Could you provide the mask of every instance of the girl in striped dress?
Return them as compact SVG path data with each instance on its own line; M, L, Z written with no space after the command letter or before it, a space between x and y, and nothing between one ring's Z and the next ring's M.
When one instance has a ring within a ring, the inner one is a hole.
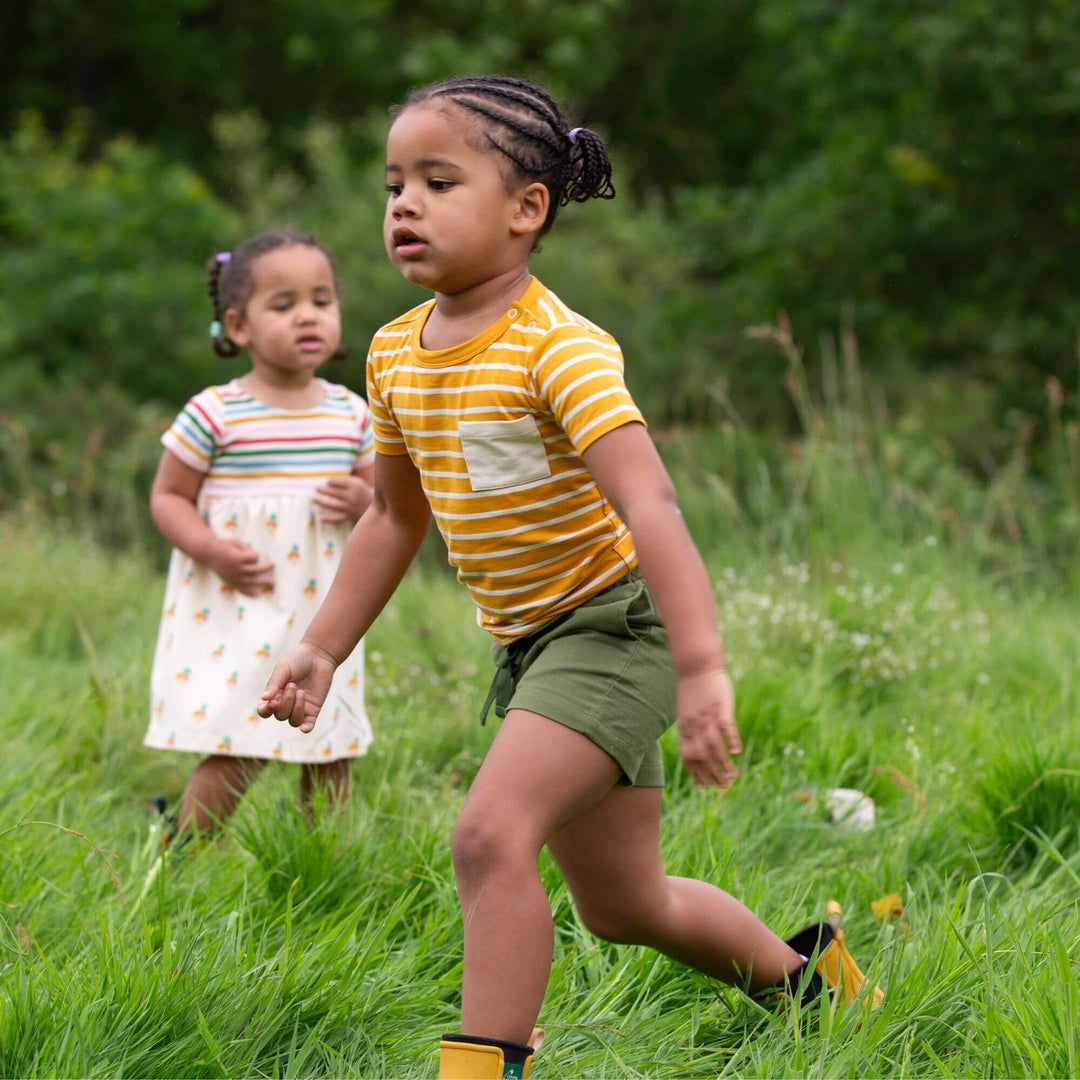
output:
M453 79L416 91L396 114L387 138L385 244L396 268L435 296L377 331L369 354L367 382L377 448L373 506L354 531L334 585L299 645L278 662L257 709L317 738L326 720L332 678L398 584L433 516L492 643L496 669L488 698L502 722L459 814L450 843L465 931L461 1030L442 1038L440 1076L448 1080L526 1076L537 1040L534 1028L552 963L553 923L536 862L545 845L562 871L584 925L609 941L643 944L746 990L806 999L838 986L842 960L846 991L857 992L863 980L828 923L819 923L784 941L744 905L712 883L665 874L658 845L664 769L657 739L676 720L682 761L698 783L725 787L734 781L740 744L709 577L680 515L675 492L625 383L619 344L531 275L528 260L563 204L613 196L609 157L597 133L570 125L545 90L506 76Z
M173 548L151 680L151 715L145 746L203 754L186 787L178 816L180 829L208 830L224 822L267 759L301 763L300 797L309 813L315 785L323 784L335 801L347 795L351 759L366 752L372 737L364 702L363 642L356 642L336 675L327 700L327 722L316 739L265 720L252 708L279 654L297 641L329 589L350 531L370 503L374 456L371 418L365 401L351 391L315 376L326 359L340 358L340 313L332 264L319 241L287 232L269 232L213 257L208 264L208 289L213 306L211 345L220 357L247 356L251 368L225 384L210 387L191 398L162 439L164 450L150 496L152 519Z

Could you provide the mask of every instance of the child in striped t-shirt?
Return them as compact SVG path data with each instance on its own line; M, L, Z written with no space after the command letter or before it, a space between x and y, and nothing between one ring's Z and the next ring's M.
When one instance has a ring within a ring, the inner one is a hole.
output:
M677 719L683 761L698 783L725 786L734 781L740 745L709 578L679 513L675 493L624 381L622 353L612 337L573 311L529 273L529 256L563 204L613 196L609 157L597 133L569 125L547 92L514 78L485 76L450 80L415 92L394 118L387 140L387 204L383 234L390 258L406 278L436 295L376 333L368 359L368 396L373 415L376 453L374 505L357 528L328 597L298 645L277 664L257 709L304 731L321 731L331 677L397 586L434 515L457 573L475 601L479 624L493 634L496 672L487 700L504 719L458 817L451 845L465 934L461 1033L443 1037L441 1077L524 1076L552 959L553 921L536 866L545 844L559 865L585 925L607 940L645 944L754 993L772 989L809 998L834 985L843 958L849 990L858 971L827 923L813 926L785 943L742 904L711 884L665 875L658 850L663 767L656 739Z
M216 354L228 358L245 351L251 366L245 373L193 396L162 438L164 449L151 494L152 519L173 547L151 680L151 718L145 746L204 754L187 784L178 815L179 829L207 831L224 822L267 759L301 763L300 799L309 814L315 785L323 784L332 800L347 794L351 758L364 754L372 738L364 704L363 642L354 642L327 698L327 722L315 739L264 720L252 707L277 655L296 641L329 588L351 528L370 503L374 453L370 410L357 394L315 376L322 362L340 355L340 316L334 274L327 252L314 238L270 231L213 257L207 266L214 313L210 336Z

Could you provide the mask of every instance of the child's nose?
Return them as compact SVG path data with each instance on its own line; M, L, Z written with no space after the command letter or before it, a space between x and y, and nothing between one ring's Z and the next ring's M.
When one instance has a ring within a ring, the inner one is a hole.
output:
M416 215L417 211L417 201L414 195L415 189L405 186L394 201L393 213L393 217L398 220L404 217L411 217Z

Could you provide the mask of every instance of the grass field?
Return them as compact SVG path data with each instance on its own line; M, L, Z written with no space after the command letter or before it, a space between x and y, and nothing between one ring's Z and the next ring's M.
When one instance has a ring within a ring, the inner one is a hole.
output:
M645 950L602 945L581 929L552 863L541 863L556 919L555 969L541 1018L549 1031L534 1076L1080 1076L1080 627L1077 589L1064 576L989 563L926 527L866 510L818 530L809 496L804 521L784 542L752 544L747 521L722 533L712 509L726 489L700 488L682 471L687 516L707 556L736 685L745 751L739 783L727 794L695 789L679 770L671 732L664 747L669 773L663 842L669 872L706 878L741 897L782 934L797 929L840 900L851 950L887 995L879 1012L822 1012L812 1024L765 1012L738 993ZM493 732L475 720L487 683L487 647L463 591L430 560L415 568L369 637L369 703L378 742L356 766L350 804L309 829L293 806L294 769L273 768L257 783L224 840L161 862L152 796L178 796L194 759L141 749L162 579L143 556L116 557L25 515L0 524L0 1076L434 1076L438 1034L456 1030L462 939L448 846L452 821ZM860 833L823 820L813 794L838 785L863 789L878 803L875 829ZM897 891L906 915L879 926L869 904Z

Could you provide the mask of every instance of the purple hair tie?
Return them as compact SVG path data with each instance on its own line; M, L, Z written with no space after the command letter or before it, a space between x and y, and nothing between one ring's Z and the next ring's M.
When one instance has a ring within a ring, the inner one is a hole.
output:
M216 260L219 265L223 265L227 263L231 260L231 252L226 251L218 253L215 257Z
M577 138L579 133L586 129L582 127L576 127L567 132L567 137L570 143L575 146L577 145Z

